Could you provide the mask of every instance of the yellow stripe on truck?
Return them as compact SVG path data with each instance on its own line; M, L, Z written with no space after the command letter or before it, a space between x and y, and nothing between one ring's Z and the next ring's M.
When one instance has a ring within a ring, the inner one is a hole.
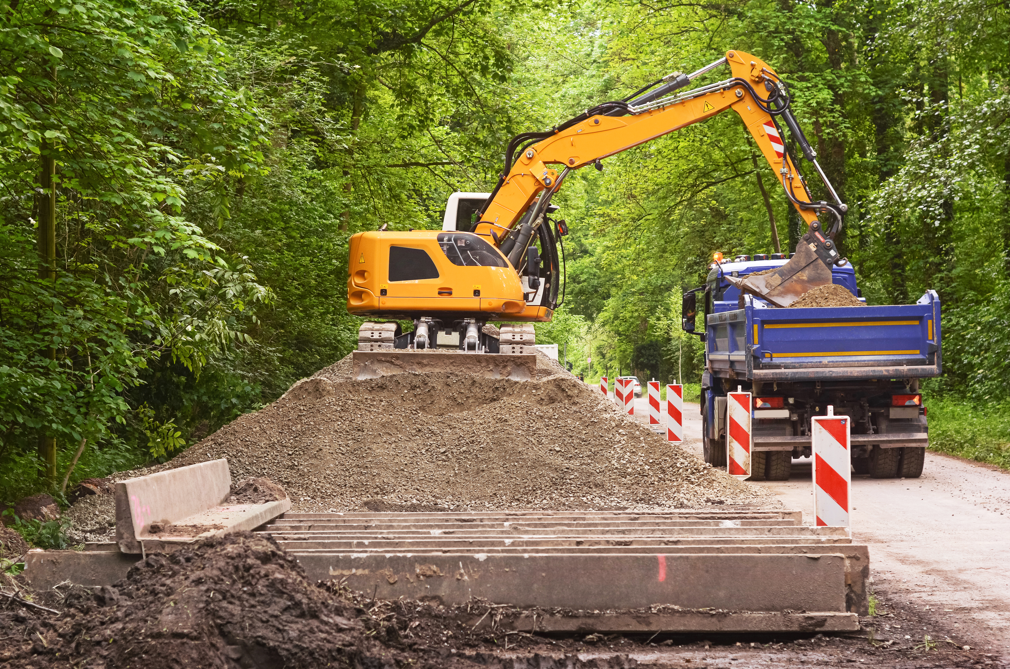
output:
M887 351L854 351L832 352L814 352L774 353L774 357L802 357L833 356L863 356L886 355L895 355L910 354L917 355L921 352L918 350L889 350Z
M800 328L848 327L853 326L879 326L902 325L918 325L920 321L914 320L907 321L882 321L860 322L843 322L821 323L772 324L764 324L765 328L783 329Z

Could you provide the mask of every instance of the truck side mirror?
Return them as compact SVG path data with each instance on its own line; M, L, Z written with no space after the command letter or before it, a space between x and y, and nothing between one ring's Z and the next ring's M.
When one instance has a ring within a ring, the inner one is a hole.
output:
M682 309L682 329L686 332L694 334L696 329L696 319L697 305L696 292L693 290L683 294Z

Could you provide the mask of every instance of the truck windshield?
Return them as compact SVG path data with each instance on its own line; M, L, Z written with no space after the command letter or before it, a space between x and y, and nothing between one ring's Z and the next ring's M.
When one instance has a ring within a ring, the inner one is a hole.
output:
M506 267L506 260L488 243L471 233L455 233L446 232L438 234L437 238L441 249L446 256L455 266L475 266Z

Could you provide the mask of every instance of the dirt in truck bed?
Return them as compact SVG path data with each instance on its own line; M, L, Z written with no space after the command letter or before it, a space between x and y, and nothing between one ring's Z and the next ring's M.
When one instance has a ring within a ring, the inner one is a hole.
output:
M976 649L966 649L932 619L882 598L878 606L878 618L863 618L864 630L858 634L730 637L580 634L549 637L504 631L498 622L524 613L480 600L448 607L436 601L376 600L371 593L354 593L335 581L311 583L298 563L267 536L239 533L203 542L167 555L153 555L138 563L122 581L94 592L77 587L37 594L3 576L3 589L51 610L46 611L18 601L0 597L0 669L127 668L273 669L366 668L623 669L627 667L837 667L850 666L925 667L999 667L999 661ZM524 614L573 615L577 612L537 610Z
M867 306L858 299L845 287L837 284L827 284L813 289L804 294L801 298L790 304L788 308L846 307Z
M599 391L577 380L554 361L540 353L536 381L520 382L441 371L424 374L403 374L362 381L351 380L351 356L296 384L278 401L257 412L244 415L173 459L171 467L224 457L228 459L233 478L265 477L285 488L296 511L394 510L575 509L702 507L711 504L755 503L764 494L731 478L620 413Z

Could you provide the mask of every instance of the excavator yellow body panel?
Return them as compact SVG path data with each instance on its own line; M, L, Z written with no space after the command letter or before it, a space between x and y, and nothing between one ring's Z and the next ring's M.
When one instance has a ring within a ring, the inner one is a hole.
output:
M550 321L550 309L527 305L520 276L500 251L473 233L414 230L410 231L374 231L358 233L351 237L350 246L347 309L353 315L400 319L426 317L455 319L478 318L483 321Z

